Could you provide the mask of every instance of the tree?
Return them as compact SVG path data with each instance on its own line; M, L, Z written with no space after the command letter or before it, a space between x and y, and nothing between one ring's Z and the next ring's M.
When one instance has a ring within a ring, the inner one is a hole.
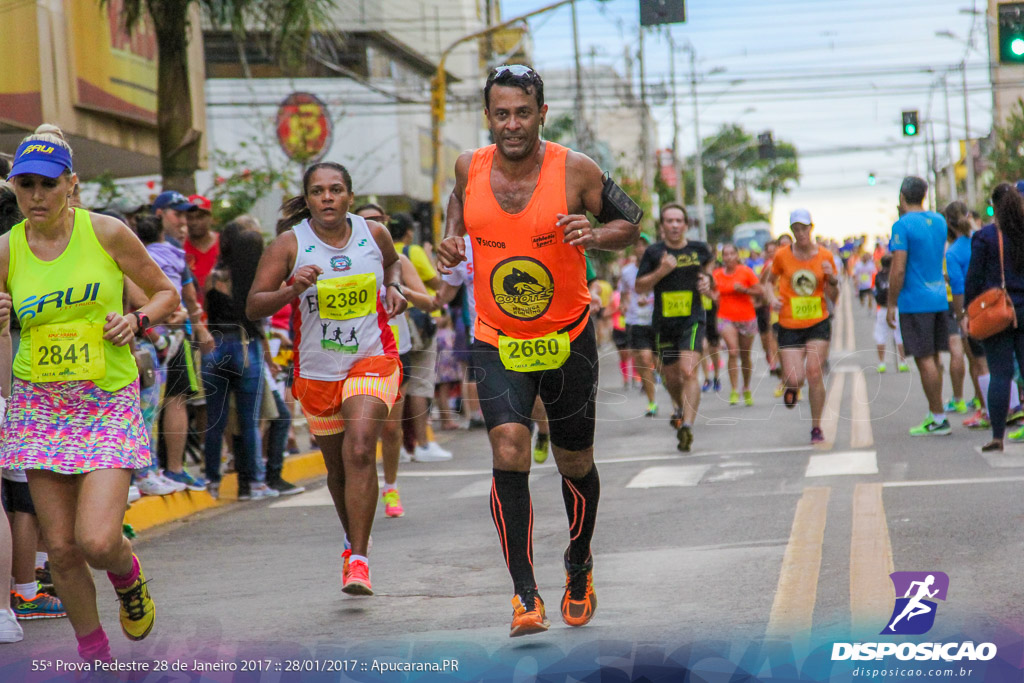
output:
M1001 126L997 126L994 131L995 143L988 157L993 169L992 182L993 187L1000 182L1011 181L1024 177L1024 99L1019 98L1011 110L1005 121Z
M797 150L791 143L775 140L775 159L759 159L757 138L737 124L725 124L713 135L703 140L703 178L707 204L715 208L715 224L708 226L709 241L729 240L734 225L750 221L769 220L777 195L789 193L799 181L800 175ZM696 163L695 156L687 159L687 167L683 177L685 196L694 198L696 184L693 170ZM757 193L768 194L769 205L766 210L757 201ZM672 193L666 189L661 191L662 202L672 201Z
M194 114L192 110L187 47L190 8L197 3L213 26L228 26L240 39L254 29L270 37L270 47L283 59L291 59L304 50L317 20L335 6L335 0L120 0L122 4L122 21L129 33L148 16L152 22L158 49L157 102L157 120L161 170L164 188L177 190L187 194L195 193L194 173L198 167L201 134L193 127ZM102 7L115 0L99 0Z

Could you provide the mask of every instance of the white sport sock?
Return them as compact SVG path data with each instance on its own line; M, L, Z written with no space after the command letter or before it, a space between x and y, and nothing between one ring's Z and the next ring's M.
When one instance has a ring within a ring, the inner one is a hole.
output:
M383 486L383 492L386 493L392 490L396 490L397 488L396 484L392 483L393 484L389 484L385 482Z
M1009 409L1011 413L1021 409L1021 404L1019 394L1019 388L1016 382L1011 382L1010 389L1010 394Z
M37 596L38 592L37 584L34 581L26 584L15 584L15 592L17 593L27 600L32 600Z
M350 556L350 564L358 560L362 561L368 565L368 558L364 556L354 554Z
M38 568L43 568L48 560L48 552L40 552L36 552L35 566Z
M946 415L943 411L938 413L932 413L933 420L937 423L941 423L940 424L946 420Z

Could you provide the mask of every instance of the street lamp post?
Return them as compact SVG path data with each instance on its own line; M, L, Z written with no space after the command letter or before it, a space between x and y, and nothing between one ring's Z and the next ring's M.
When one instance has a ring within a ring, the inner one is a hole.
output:
M976 194L974 162L971 140L969 112L969 103L966 70L966 62L968 54L973 47L973 24L970 39L965 41L949 30L942 30L935 33L937 37L949 38L958 42L962 42L966 45L966 49L958 67L961 72L964 115L965 121L965 160L967 175L967 203L971 210L976 209Z

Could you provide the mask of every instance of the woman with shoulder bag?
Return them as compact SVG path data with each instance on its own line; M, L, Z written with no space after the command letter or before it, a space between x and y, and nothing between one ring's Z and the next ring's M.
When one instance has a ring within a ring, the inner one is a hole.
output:
M1024 314L1024 199L1011 184L1003 183L996 187L991 197L995 208L995 223L984 227L973 236L970 261L965 284L965 298L969 310L973 301L995 289L1005 288L1016 313L1016 320L1005 329L982 340L988 360L991 379L986 397L992 429L992 440L981 449L985 451L1002 451L1015 361L1024 364L1024 329L1016 323ZM977 321L973 319L969 323L973 337Z

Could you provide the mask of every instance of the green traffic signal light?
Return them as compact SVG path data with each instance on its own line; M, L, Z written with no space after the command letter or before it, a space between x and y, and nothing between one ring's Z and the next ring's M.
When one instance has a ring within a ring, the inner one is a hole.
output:
M915 110L902 111L902 127L903 135L907 137L916 136L919 131L918 110Z
M990 205L988 207L987 205L986 213L988 217L993 217L994 215L994 207Z
M874 174L870 173L868 177L868 182L869 186L874 186L876 183L876 178Z
M999 59L1001 63L1024 64L1024 2L1005 2L998 5L997 14Z

